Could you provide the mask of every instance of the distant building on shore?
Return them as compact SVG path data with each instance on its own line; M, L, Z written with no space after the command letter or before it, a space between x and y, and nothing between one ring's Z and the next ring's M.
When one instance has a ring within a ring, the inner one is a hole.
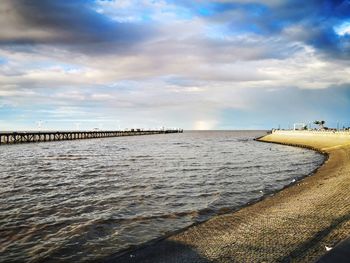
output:
M306 124L304 123L294 123L293 128L293 130L307 130L308 128Z

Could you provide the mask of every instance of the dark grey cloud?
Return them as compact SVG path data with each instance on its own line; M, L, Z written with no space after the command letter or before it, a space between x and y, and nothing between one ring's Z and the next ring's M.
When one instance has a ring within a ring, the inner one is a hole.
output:
M60 45L65 45L77 50L91 52L107 52L111 49L114 51L118 50L123 52L146 39L155 31L149 26L127 22L123 23L117 22L97 12L94 8L94 1L77 0L71 1L43 0L2 0L0 8L0 21L2 25L2 29L0 29L0 44L5 45L43 44Z

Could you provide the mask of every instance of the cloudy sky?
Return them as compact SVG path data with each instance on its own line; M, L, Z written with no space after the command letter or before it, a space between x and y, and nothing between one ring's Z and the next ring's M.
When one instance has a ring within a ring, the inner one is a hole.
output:
M68 1L52 0L0 0L0 130L47 129L90 129L96 127L104 129L132 128L178 127L186 129L262 129L281 126L287 127L295 122L308 122L324 118L329 126L343 125L350 126L350 0L215 0L72 0Z

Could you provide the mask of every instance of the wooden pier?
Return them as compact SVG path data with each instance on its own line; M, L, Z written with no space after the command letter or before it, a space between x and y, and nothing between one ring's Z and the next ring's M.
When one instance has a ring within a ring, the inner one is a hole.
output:
M27 143L56 141L69 140L88 139L99 138L114 137L129 136L148 135L159 134L180 133L184 132L180 128L175 130L142 130L120 131L50 131L22 132L0 132L0 145L7 144Z

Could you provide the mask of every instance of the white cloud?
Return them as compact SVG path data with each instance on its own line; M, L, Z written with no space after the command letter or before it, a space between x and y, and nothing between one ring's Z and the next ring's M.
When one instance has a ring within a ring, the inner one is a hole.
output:
M220 37L209 34L212 24L208 21L195 16L189 20L174 14L174 9L179 8L161 1L120 1L100 1L100 12L121 22L140 20L138 13L145 8L150 11L150 19L158 20L156 35L130 50L116 51L112 43L107 43L106 52L89 54L65 45L0 46L0 57L5 58L7 62L0 65L0 105L11 105L19 108L37 105L48 108L48 118L83 119L82 116L91 114L91 106L95 114L94 118L119 119L126 126L130 123L137 123L142 126L163 126L165 120L188 128L205 129L215 128L220 124L221 112L228 109L247 111L254 108L255 92L258 88L264 91L276 91L292 87L300 89L324 89L350 83L350 69L349 62L324 57L311 47L292 39L302 39L307 37L304 28L299 25L290 26L278 36L266 37L250 34L233 35L219 32ZM13 38L12 34L20 29L19 17L9 14L10 26L3 33L2 37ZM26 38L25 34L46 39L51 37L49 32L35 29L30 32L22 32L20 38ZM349 34L349 24L345 24L336 29L339 35ZM272 5L278 5L280 1L268 1Z
M334 28L335 32L340 36L350 35L350 22L346 21L348 22L343 22L343 23L335 27Z

